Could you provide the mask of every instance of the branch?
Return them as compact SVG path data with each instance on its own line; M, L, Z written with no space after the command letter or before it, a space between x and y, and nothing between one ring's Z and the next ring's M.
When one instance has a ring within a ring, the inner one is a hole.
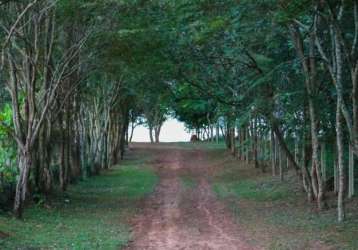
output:
M32 6L36 4L38 0L34 0L33 2L29 3L18 17L17 19L10 29L8 33L8 35L2 47L2 50L4 50L9 42L17 26L21 20L23 16L27 13Z

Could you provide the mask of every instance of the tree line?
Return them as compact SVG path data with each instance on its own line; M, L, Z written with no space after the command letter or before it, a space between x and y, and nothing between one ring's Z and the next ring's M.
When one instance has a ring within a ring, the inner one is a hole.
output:
M15 212L20 217L25 200L34 193L47 194L57 185L63 192L70 182L95 174L119 162L136 126L144 123L149 128L151 142L158 142L162 124L169 115L175 116L200 137L206 139L214 139L214 135L222 135L233 155L265 171L270 167L273 174L283 179L288 168L294 169L310 204L314 201L319 211L325 209L327 195L332 189L337 195L338 221L344 220L344 201L354 196L355 158L358 154L358 102L357 84L358 2L354 0L301 0L287 1L275 0L253 1L186 0L178 1L71 1L65 0L27 1L0 1L1 21L1 61L0 82L1 86L0 149L1 183L5 183L7 176L16 176Z
M325 209L327 193L333 188L337 195L338 221L344 220L344 199L353 197L355 184L354 165L357 154L357 131L358 127L357 96L358 59L357 54L358 22L357 1L242 1L238 4L218 1L203 1L195 7L188 5L182 9L186 12L192 9L193 23L183 26L182 44L186 48L178 51L181 75L184 83L182 91L177 92L178 103L192 103L190 110L200 115L200 121L186 110L178 109L179 117L193 128L211 131L215 125L218 131L223 127L227 145L231 152L242 160L252 161L257 168L260 164L264 171L266 165L271 164L273 175L278 167L282 180L285 169L284 164L296 170L309 202L315 201L319 211ZM197 93L195 98L187 101L188 93Z
M140 71L139 54L137 59L123 53L131 41L126 41L125 34L120 33L121 29L125 30L136 5L128 3L122 4L103 1L57 1L49 0L41 1L2 1L0 6L1 26L0 36L1 46L1 61L0 82L1 86L0 141L0 180L3 203L13 200L13 209L17 217L21 218L25 202L31 197L46 197L57 188L64 193L69 183L97 174L102 170L118 163L123 157L126 146L130 140L129 128L144 120L155 134L153 141L158 141L161 126L164 121L167 110L161 101L166 99L165 91L159 94L146 95L155 92L157 85L144 83L136 84L145 76Z

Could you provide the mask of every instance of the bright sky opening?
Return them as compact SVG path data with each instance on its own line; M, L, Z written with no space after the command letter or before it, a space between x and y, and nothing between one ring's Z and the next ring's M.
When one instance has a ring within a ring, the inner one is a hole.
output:
M168 120L163 124L163 125L160 136L160 142L178 142L189 141L190 139L190 133L189 133L185 130L184 123L178 121L178 120L172 118ZM134 131L133 140L131 141L136 142L150 142L149 135L149 129L144 126L138 126Z

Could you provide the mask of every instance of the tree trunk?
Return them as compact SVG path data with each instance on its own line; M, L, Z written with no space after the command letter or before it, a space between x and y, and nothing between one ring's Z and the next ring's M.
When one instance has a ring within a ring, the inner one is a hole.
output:
M230 129L230 143L231 153L234 157L236 154L236 147L235 132L235 126L232 125Z
M339 185L338 170L338 161L337 152L335 152L334 167L334 190L335 194L338 194ZM337 146L336 148L335 146L336 150L334 151L337 151Z
M357 62L355 67L351 70L352 86L352 101L353 121L353 133L352 133L355 137L354 139L353 137L352 142L351 142L354 146L353 151L355 151L355 155L358 156L358 62ZM356 3L355 8L358 8ZM358 21L358 15L356 18L357 18ZM358 11L357 9L354 11ZM354 150L355 147L356 150Z
M159 143L160 142L160 138L161 126L163 125L159 124L154 127L155 139L155 143Z
M336 122L336 127L337 147L338 169L338 182L339 180L338 191L337 207L338 217L338 222L342 222L343 221L345 217L344 208L344 176L344 159L343 161L344 154L343 139L343 135L341 119L341 101L339 97L337 101Z
M212 124L208 125L210 126L210 138L211 142L214 142L215 141L214 132L214 125Z
M312 202L313 200L313 194L310 177L308 173L309 173L308 169L308 165L309 159L307 152L309 150L305 143L306 141L306 133L304 133L302 137L303 138L302 153L301 165L302 173L302 180L303 186L307 194L307 200L308 202Z
M283 153L280 147L278 151L279 159L279 171L280 181L284 181L284 176L283 161Z
M307 94L309 116L311 132L312 148L311 176L312 187L314 192L317 203L318 210L322 210L323 206L324 192L324 187L322 179L321 167L319 157L319 150L318 129L319 121L317 115L314 99L317 93L316 64L316 50L315 46L316 39L315 32L311 31L309 34L308 50L309 58L306 57L305 52L305 48L302 36L301 35L300 30L297 26L293 25L291 28L291 33L297 54L301 62L303 71L305 78L305 86Z
M326 162L326 145L327 144L323 143L321 145L321 165L322 175L322 179L323 183L326 183L327 179Z
M150 126L149 128L149 132L150 142L153 143L154 143L153 131L153 127Z
M257 168L259 167L258 160L258 143L257 126L257 122L255 117L252 122L252 126L253 146L253 155L254 167Z
M19 162L19 171L20 169L19 178L16 186L16 190L14 204L14 212L16 217L18 218L22 218L22 215L24 204L25 203L28 190L28 183L30 172L31 165L32 163L31 154L29 149L24 150L26 151L20 153L20 156L18 160Z
M271 149L270 154L271 158L271 162L272 176L275 176L276 174L276 146L275 137L273 132L271 129Z
M350 144L349 149L349 161L348 182L348 198L352 198L354 195L354 154L352 146Z
M134 123L131 123L131 131L129 139L129 143L131 143L133 138L135 126Z
M250 138L249 137L249 128L247 125L245 128L245 149L246 159L246 163L249 164L250 160L250 148L249 144L250 146L249 142Z
M66 187L65 173L66 169L65 156L65 140L66 140L63 126L63 116L62 111L60 115L59 113L59 126L61 133L60 155L59 177L60 187L61 191L65 191Z
M216 142L218 145L219 141L220 133L219 121L217 121L216 126Z

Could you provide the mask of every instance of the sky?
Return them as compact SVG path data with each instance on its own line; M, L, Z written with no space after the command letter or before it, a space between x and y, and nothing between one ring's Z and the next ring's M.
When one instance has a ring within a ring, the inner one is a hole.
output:
M175 119L168 119L163 125L160 136L160 141L163 142L172 142L189 141L190 139L190 134L185 131L184 124ZM133 142L148 142L150 141L149 136L149 132L147 128L143 126L139 126L135 128L133 138Z

